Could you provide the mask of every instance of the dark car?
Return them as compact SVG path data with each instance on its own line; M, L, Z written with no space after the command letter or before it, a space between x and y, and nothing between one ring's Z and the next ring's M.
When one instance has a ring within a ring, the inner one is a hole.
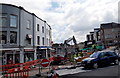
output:
M81 65L86 68L92 67L93 68L98 68L100 66L107 65L112 63L117 64L119 63L117 54L115 52L111 51L97 51L99 52L95 52L91 55L89 55L91 56L82 60Z

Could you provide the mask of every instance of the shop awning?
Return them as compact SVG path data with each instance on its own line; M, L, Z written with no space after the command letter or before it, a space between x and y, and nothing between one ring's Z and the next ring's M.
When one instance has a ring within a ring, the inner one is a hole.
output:
M36 48L41 49L53 49L49 46L39 46Z

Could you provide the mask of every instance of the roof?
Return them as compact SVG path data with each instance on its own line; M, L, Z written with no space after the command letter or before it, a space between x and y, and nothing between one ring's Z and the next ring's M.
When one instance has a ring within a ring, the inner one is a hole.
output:
M33 13L30 12L24 9L23 7L10 4L2 3L0 3L0 5L5 5L15 7L21 9L30 14L33 15L39 19L44 22L46 22L46 23L50 28L51 29L52 29L50 25L44 20L39 17Z
M107 23L101 24L100 28L106 29L113 28L120 28L120 24L119 23L115 23L114 22L110 23Z

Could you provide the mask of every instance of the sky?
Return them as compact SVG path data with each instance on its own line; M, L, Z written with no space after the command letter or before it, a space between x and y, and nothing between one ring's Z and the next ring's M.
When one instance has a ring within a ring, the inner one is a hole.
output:
M47 21L47 23L51 26L52 30L52 39L54 43L61 43L65 40L73 36L74 35L78 43L86 40L86 34L89 34L89 32L94 31L94 28L99 28L102 23L118 22L118 4L119 0L0 0L0 3L6 3L15 5L20 6L21 6L28 11L35 14L42 19Z

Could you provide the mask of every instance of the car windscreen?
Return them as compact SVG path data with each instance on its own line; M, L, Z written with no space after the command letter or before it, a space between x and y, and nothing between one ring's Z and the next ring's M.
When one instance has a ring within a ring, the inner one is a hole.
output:
M91 55L90 54L90 58L97 58L99 53L96 52Z

